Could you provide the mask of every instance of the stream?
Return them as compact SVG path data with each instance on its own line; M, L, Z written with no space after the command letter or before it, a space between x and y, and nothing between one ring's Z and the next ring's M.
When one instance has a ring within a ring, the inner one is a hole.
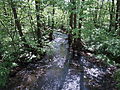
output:
M54 38L54 39L50 44L51 49L48 54L43 60L50 61L48 65L44 66L41 66L38 62L37 64L28 66L33 68L29 70L27 69L25 69L17 74L17 76L19 76L16 80L16 82L21 81L21 83L16 85L15 84L10 86L8 90L114 90L111 81L112 83L112 77L110 80L111 74L110 69L111 67L105 65L99 64L97 64L88 60L83 56L77 57L78 58L78 62L73 64L71 63L74 61L71 56L72 56L70 52L68 50L69 46L68 45L68 39L67 41L68 36L65 34L58 32L54 32L53 36ZM24 78L20 78L21 76L22 74ZM45 71L42 69L46 69ZM42 74L40 73L43 72ZM34 68L36 69L33 69ZM22 80L19 80L20 79Z

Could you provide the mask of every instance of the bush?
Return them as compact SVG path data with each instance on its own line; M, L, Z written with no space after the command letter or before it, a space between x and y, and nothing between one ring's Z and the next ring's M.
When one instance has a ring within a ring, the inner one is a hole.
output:
M119 90L120 88L120 69L119 69L115 72L114 77L117 83L116 85Z
M119 36L116 35L115 37L115 34L107 31L103 29L94 29L94 28L90 30L89 29L85 30L86 29L82 29L82 36L86 44L85 48L86 48L88 49L96 52L96 56L107 61L109 63L113 62L112 63L114 62L112 61L118 61L119 63L118 59L120 56L120 40Z
M0 85L1 87L5 86L6 82L7 82L9 73L9 69L6 68L6 65L9 63L0 63Z

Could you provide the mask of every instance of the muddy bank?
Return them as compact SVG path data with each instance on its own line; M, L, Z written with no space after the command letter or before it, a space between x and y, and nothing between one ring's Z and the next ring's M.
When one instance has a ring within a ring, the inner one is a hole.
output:
M42 62L37 62L33 64L29 64L27 68L25 68L17 73L15 77L11 78L7 89L1 89L4 90L115 90L114 88L113 75L115 68L114 66L109 66L99 60L89 57L84 54L81 56L76 56L77 60L77 61L71 57L72 55L68 50L69 47L67 39L69 37L65 34L63 34L59 32L54 32L53 36L54 38L54 40L53 41L49 43L49 49L48 53L43 60L46 64L44 65L40 63Z

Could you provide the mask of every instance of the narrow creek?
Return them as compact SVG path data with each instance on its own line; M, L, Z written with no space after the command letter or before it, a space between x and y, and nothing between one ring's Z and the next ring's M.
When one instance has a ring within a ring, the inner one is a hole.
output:
M22 82L22 87L21 85L15 86L14 85L8 90L113 90L112 80L113 79L109 79L109 76L106 76L110 73L111 73L108 66L105 66L99 65L87 60L84 56L78 57L79 58L78 65L71 64L72 61L75 61L71 58L71 54L68 50L69 46L68 45L68 39L67 41L68 36L59 32L54 32L53 36L54 38L54 39L51 43L51 48L50 55L47 55L45 59L47 60L45 61L51 61L46 67L42 67L47 69L46 70L40 77L39 73L39 69L35 70L34 71L38 73L35 75L37 73L34 73L33 72L33 70L28 71L27 69L20 71L25 74L27 72L32 72L32 73L31 73L28 75L34 77L34 79L30 79L32 83L33 84L29 84L28 86L23 83ZM35 67L39 68L40 67L39 62ZM27 80L22 81L23 82ZM30 85L32 86L29 86ZM37 78L36 77L37 76Z

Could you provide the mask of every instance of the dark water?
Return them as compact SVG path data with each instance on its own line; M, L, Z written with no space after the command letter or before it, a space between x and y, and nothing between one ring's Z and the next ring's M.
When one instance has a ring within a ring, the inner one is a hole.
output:
M45 61L51 61L47 67L47 69L43 75L41 76L38 75L37 79L34 74L30 74L33 79L32 80L33 83L29 85L32 85L30 86L25 86L25 84L23 84L24 88L21 87L21 85L17 86L11 89L9 87L9 90L114 90L110 87L112 86L110 80L109 81L106 77L106 73L109 73L109 71L107 67L104 67L100 65L97 65L94 63L87 61L85 57L81 56L82 57L78 57L78 66L74 64L73 65L69 64L72 62L71 54L68 50L68 47L69 49L67 38L69 37L65 34L63 34L59 32L55 32L53 35L54 39L50 44L51 49L45 59L47 60ZM39 70L35 71L35 72L39 73ZM40 65L37 64L38 66L37 65L38 69ZM25 71L21 71L24 73L25 73Z
M46 73L43 77L39 79L37 83L37 87L36 87L31 90L112 90L111 88L106 85L110 83L108 82L106 82L105 75L106 71L107 73L107 68L103 68L103 66L99 66L86 60L84 57L78 57L79 63L78 61L79 67L75 67L75 65L70 65L70 62L72 62L71 55L68 50L68 46L67 35L57 32L55 33L54 34L54 38L55 38L53 42L52 41L53 55L52 61L50 65L50 66L46 72Z

